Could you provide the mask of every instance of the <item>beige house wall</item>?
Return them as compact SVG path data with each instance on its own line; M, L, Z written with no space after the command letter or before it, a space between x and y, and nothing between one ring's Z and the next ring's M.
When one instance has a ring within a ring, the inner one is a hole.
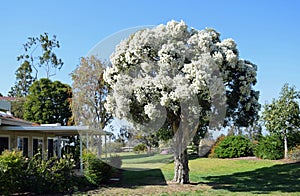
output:
M33 139L37 138L38 139L43 139L43 149L42 147L43 157L46 158L47 158L48 145L48 139L51 138L51 139L56 136L52 134L43 133L39 133L33 132L35 133L29 132L11 131L3 131L3 129L0 133L0 137L9 137L9 150L13 150L18 148L17 141L18 137L24 137L28 138L28 156L32 157L33 155Z

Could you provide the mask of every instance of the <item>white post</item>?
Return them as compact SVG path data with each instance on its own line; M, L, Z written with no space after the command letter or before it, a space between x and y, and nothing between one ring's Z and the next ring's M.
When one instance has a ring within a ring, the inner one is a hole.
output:
M104 137L105 141L104 140L105 144L105 157L107 163L107 144L106 140L107 138L105 133ZM101 139L102 139L102 138L101 137Z
M79 135L80 139L80 172L83 173L83 159L82 150L83 152L82 145L82 139L81 135Z
M87 132L86 137L86 146L88 150L89 148L89 136Z

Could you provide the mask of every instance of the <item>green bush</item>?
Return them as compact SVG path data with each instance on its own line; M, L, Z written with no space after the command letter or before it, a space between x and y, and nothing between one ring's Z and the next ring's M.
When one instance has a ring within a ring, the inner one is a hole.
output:
M32 158L27 159L22 156L22 152L16 151L4 151L0 158L0 192L5 195L16 193L22 193L26 192L35 193L64 193L69 191L72 186L72 173L73 163L70 158L61 159L53 158L47 161L39 158L40 156L38 155Z
M110 159L110 165L116 168L121 168L122 162L122 160L120 156L116 155L114 157L113 155Z
M24 189L25 183L24 179L26 175L25 168L26 170L26 159L22 156L22 152L18 151L6 151L8 150L4 151L0 157L0 193L7 195L14 193L22 192Z
M251 156L253 155L252 144L248 138L238 135L240 136L229 136L225 137L225 139L219 143L215 150L215 153L218 158L235 158L240 157Z
M256 145L254 151L255 156L259 158L266 159L276 160L277 159L282 159L284 156L284 151L282 141L278 135L268 135L270 136L261 137L260 139Z
M147 148L145 144L140 144L136 145L133 149L134 152L138 153L147 151Z
M32 157L28 163L27 172L26 170L27 176L27 186L28 184L27 190L31 192L38 193L58 193L69 192L72 185L72 170L74 166L74 163L68 155L66 158L56 158L54 157L48 160L44 160L38 157L40 156Z
M84 166L85 166L84 170L84 174L86 178L91 184L95 186L99 186L99 184L104 182L108 180L111 176L112 172L112 166L100 160L97 156L89 152L85 154L84 159Z

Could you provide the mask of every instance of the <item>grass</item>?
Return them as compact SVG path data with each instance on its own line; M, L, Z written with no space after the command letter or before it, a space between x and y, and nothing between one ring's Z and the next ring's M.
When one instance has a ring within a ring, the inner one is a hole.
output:
M126 153L119 153L119 157L120 155L122 159L122 169L127 170L133 170L137 171L144 170L155 169L160 168L169 163L173 160L173 156L172 155L152 154L143 153L139 154L136 154L132 152L128 152Z
M174 174L173 167L173 163L164 164L161 168L157 168L156 161L164 161L171 160L165 156L156 155L150 156L143 154L133 157L131 153L119 155L123 157L123 168L134 168L130 166L137 166L140 168L151 168L151 164L155 169L149 170L136 171L128 170L123 170L121 181L110 185L105 188L101 188L87 194L118 195L207 195L283 195L300 195L300 163L286 163L282 161L262 160L219 159L201 158L190 160L189 164L190 170L190 176L191 184L183 185L174 184L170 182Z

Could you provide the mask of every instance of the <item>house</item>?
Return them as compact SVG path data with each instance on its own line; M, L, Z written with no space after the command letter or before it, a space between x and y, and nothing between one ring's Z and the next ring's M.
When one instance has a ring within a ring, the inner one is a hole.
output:
M80 136L80 138L81 170L82 168L82 138L94 138L95 136L100 137L105 136L105 144L106 142L106 136L110 137L111 133L102 130L92 129L87 126L62 126L58 123L59 124L43 124L41 125L20 119L13 116L10 112L10 102L4 100L0 100L0 154L6 149L10 150L15 149L21 150L24 156L31 157L38 153L38 152L42 153L42 157L46 159L55 156L61 157L61 150L63 146L64 142L63 136L73 136L75 135ZM84 140L88 143L89 140ZM93 136L91 137L85 137L87 136Z

